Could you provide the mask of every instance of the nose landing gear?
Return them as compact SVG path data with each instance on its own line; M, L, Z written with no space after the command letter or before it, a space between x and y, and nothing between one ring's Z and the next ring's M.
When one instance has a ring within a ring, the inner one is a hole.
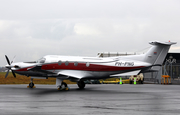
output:
M26 87L28 88L37 88L34 86L33 79L32 77L31 79L31 83L30 81L29 86Z

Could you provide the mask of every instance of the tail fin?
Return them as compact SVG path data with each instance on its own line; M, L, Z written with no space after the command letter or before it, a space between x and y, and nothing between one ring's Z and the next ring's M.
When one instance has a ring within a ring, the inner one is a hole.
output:
M150 48L152 49L149 49L147 53L145 54L144 61L152 64L153 65L162 65L163 62L168 52L171 45L176 44L176 42L160 42L156 41L154 42L150 42L151 46L152 45L154 46ZM152 70L159 70L160 67L155 66L150 69Z

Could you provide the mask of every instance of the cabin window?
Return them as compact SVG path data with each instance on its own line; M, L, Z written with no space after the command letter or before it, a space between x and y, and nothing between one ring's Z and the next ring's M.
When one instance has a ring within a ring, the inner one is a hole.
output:
M86 67L89 67L90 65L88 61L86 64Z
M58 62L58 65L61 65L62 63L62 61L60 59Z
M78 64L78 62L74 62L74 66L77 66Z
M68 66L69 62L67 61L66 60L65 65Z

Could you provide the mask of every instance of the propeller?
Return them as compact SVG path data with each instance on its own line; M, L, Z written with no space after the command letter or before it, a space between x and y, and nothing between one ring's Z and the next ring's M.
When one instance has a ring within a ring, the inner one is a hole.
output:
M11 70L14 77L16 78L16 76L14 72L11 68L12 67L11 64L13 63L14 59L13 60L13 61L12 60L10 64L9 58L5 55L6 61L7 59L8 66L5 67L8 69L8 70L5 76L5 78L8 76L9 72L9 70ZM14 56L14 58L15 58L15 57Z

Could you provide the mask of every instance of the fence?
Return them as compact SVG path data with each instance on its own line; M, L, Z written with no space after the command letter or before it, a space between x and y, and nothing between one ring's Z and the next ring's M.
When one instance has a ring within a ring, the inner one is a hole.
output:
M180 85L180 65L171 65L173 66L169 65L167 66L165 66L165 69L163 65L162 68L159 72L156 72L144 73L145 82L146 81L157 83L160 83L161 77L163 75L169 75L171 77L172 81L177 82L177 80Z
M171 66L166 66L166 70L164 70L164 65L162 68L162 75L168 75L173 79L180 77L180 65L173 65Z

